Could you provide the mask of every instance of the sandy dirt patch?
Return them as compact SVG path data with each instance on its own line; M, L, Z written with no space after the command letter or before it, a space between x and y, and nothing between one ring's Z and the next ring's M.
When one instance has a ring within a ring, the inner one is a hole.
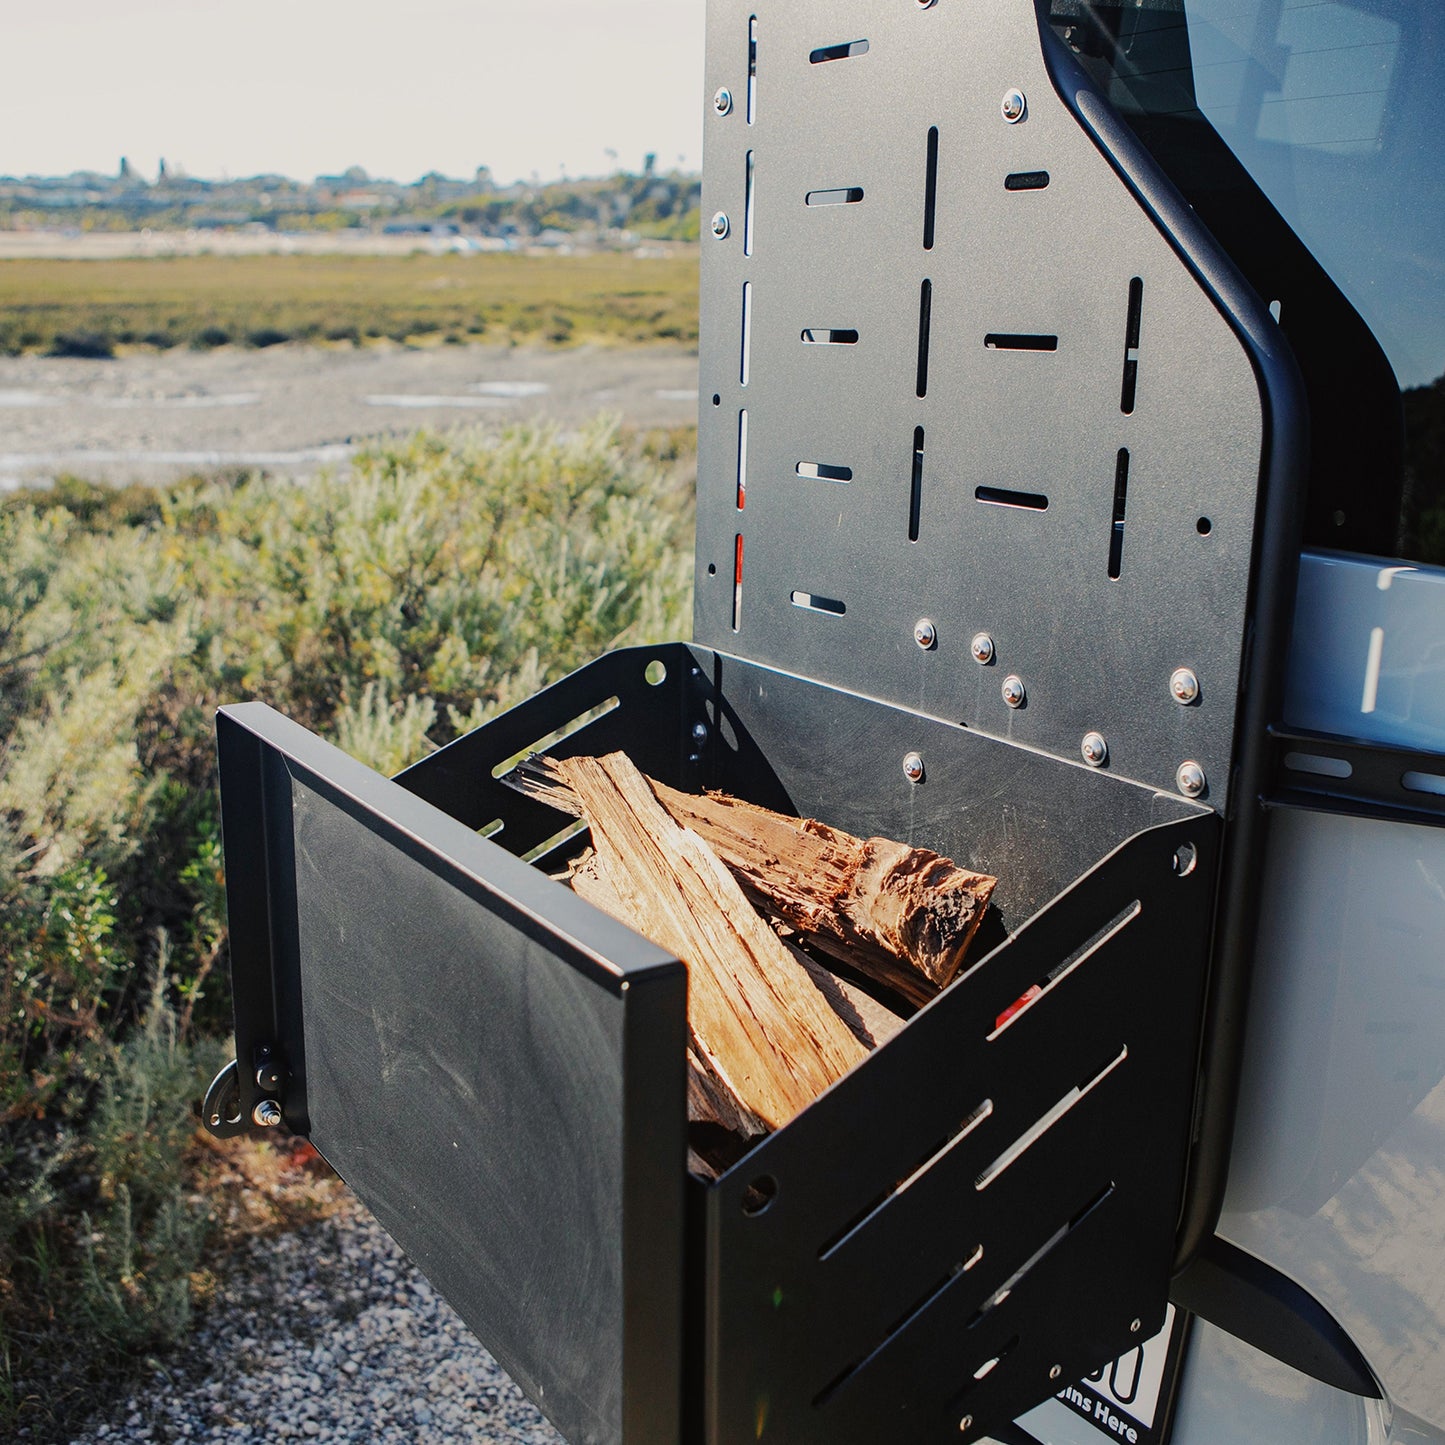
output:
M344 465L357 446L372 438L407 434L421 427L447 428L539 417L573 425L609 410L636 426L677 426L697 421L698 358L685 348L583 348L561 351L476 347L325 349L282 345L264 350L177 351L98 361L30 357L0 358L0 488L43 483L67 473L102 482L159 481L196 470L257 468L286 473L311 472L324 465Z

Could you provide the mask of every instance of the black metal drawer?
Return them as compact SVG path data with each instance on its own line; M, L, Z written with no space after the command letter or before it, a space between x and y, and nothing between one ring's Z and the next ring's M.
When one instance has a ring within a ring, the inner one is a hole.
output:
M612 653L389 782L259 704L223 710L219 724L241 1084L232 1119L274 1096L561 1430L573 1442L958 1440L975 1438L1154 1332L1164 1309L1188 1141L1220 822L1204 807L955 726L694 646ZM627 751L645 770L678 787L713 785L843 827L922 844L1000 877L995 913L965 975L888 1044L712 1186L685 1177L684 968L514 855L556 860L586 840L554 837L570 822L498 781L519 752L556 734L553 752ZM250 1068L270 1046L286 1072L282 1087L263 1090ZM926 761L922 784L906 779L901 758L912 750ZM1001 1028L1009 1006L1040 985L1044 993Z

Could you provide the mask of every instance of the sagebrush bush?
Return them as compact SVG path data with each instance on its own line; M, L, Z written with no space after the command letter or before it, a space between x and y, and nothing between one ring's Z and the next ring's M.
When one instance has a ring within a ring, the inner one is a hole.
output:
M183 1158L195 1126L190 1110L229 1019L222 864L213 759L213 713L221 702L264 699L383 772L393 772L610 647L686 636L691 594L690 448L676 436L628 440L603 420L573 435L535 426L468 436L421 435L359 455L350 474L306 481L195 479L164 491L109 491L74 482L0 507L0 1196L0 1427L17 1352L83 1327L100 1352L142 1349L183 1329L205 1219L185 1198Z

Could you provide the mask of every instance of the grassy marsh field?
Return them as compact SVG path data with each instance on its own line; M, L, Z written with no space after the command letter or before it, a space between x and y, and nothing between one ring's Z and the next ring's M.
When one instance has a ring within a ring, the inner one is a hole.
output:
M382 338L405 342L526 342L564 345L590 341L609 343L697 343L697 253L645 257L616 253L585 255L232 256L206 255L100 261L17 259L0 261L0 354L109 355L122 348L214 347L233 343L262 347L291 341L363 343Z

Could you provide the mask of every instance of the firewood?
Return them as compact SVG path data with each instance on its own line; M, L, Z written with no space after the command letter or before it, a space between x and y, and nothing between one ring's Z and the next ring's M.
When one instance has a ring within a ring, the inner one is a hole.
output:
M964 869L931 851L880 838L860 839L816 821L791 818L718 792L690 796L648 779L657 799L675 821L702 837L730 869L750 898L794 928L802 939L918 1005L928 1002L956 976L998 880ZM536 755L522 763L507 782L528 795L577 816L588 816L568 777L569 762Z
M678 825L661 806L644 776L620 753L601 759L574 758L559 765L582 813L592 825L594 856L574 874L573 885L584 898L604 890L615 915L689 966L689 1021L697 1048L711 1070L767 1128L780 1128L864 1057L869 1050L831 1008L811 977L751 905L730 872L697 834Z
M785 944L833 1010L861 1042L871 1050L881 1046L902 1030L907 1020L894 1013L861 989L843 979L794 946L788 945L785 938Z

